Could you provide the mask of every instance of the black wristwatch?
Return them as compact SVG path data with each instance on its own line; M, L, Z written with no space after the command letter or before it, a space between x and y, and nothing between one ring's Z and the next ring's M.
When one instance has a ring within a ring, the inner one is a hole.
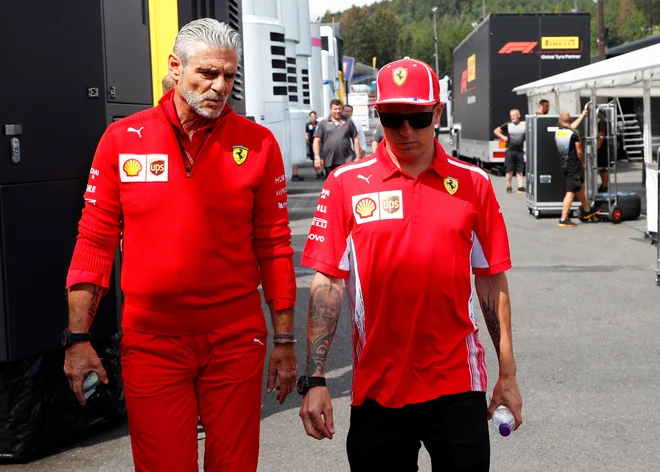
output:
M297 384L297 389L298 393L302 396L306 395L310 388L320 386L326 386L326 381L324 377L308 377L303 375L298 378Z
M61 339L61 343L63 347L67 348L77 343L83 342L87 342L91 341L91 333L73 333L67 328L62 332Z

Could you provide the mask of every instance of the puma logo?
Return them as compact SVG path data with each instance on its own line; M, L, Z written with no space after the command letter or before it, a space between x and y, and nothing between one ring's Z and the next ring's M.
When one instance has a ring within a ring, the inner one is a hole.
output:
M364 177L363 175L359 174L358 176L358 180L359 179L365 180L368 184L370 184L369 179L373 176L371 175L368 177Z
M264 345L260 339L256 338L254 338L254 342L259 344L263 346Z
M141 139L141 131L142 131L144 127L139 128L141 129L137 129L130 127L127 130L127 132L135 132Z

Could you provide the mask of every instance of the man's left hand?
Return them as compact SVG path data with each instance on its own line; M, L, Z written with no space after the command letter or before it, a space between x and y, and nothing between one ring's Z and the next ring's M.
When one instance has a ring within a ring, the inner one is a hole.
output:
M493 414L498 407L502 405L507 406L514 416L516 423L514 431L518 429L523 424L522 415L522 406L523 402L515 376L508 377L500 377L494 388L493 395L488 410L488 419L490 420Z
M294 344L276 344L270 356L268 367L267 394L274 390L278 390L277 400L282 405L286 398L295 388L297 377L297 365L294 347ZM276 386L276 382L279 378L279 385Z

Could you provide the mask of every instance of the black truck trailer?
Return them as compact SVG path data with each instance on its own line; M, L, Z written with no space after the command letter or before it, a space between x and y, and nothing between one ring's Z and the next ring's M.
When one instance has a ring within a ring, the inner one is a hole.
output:
M505 155L505 143L494 136L493 130L509 120L509 111L513 108L519 109L524 120L524 115L536 113L536 108L529 110L527 98L511 92L514 87L590 64L590 15L586 13L565 14L490 14L455 49L453 55L453 74L452 119L451 130L453 155L488 167L502 165Z

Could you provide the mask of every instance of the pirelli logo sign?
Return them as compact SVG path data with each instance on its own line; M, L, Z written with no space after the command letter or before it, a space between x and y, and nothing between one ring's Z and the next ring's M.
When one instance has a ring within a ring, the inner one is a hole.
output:
M560 51L567 52L571 51L580 52L581 48L580 38L576 36L564 37L547 36L541 38L540 44L538 41L516 41L506 43L497 53L506 55L515 53L524 54L546 54L549 52L556 52Z
M467 81L470 82L474 81L476 78L476 54L474 54L467 58Z
M541 50L576 50L580 49L580 41L579 37L575 36L569 37L541 37Z

